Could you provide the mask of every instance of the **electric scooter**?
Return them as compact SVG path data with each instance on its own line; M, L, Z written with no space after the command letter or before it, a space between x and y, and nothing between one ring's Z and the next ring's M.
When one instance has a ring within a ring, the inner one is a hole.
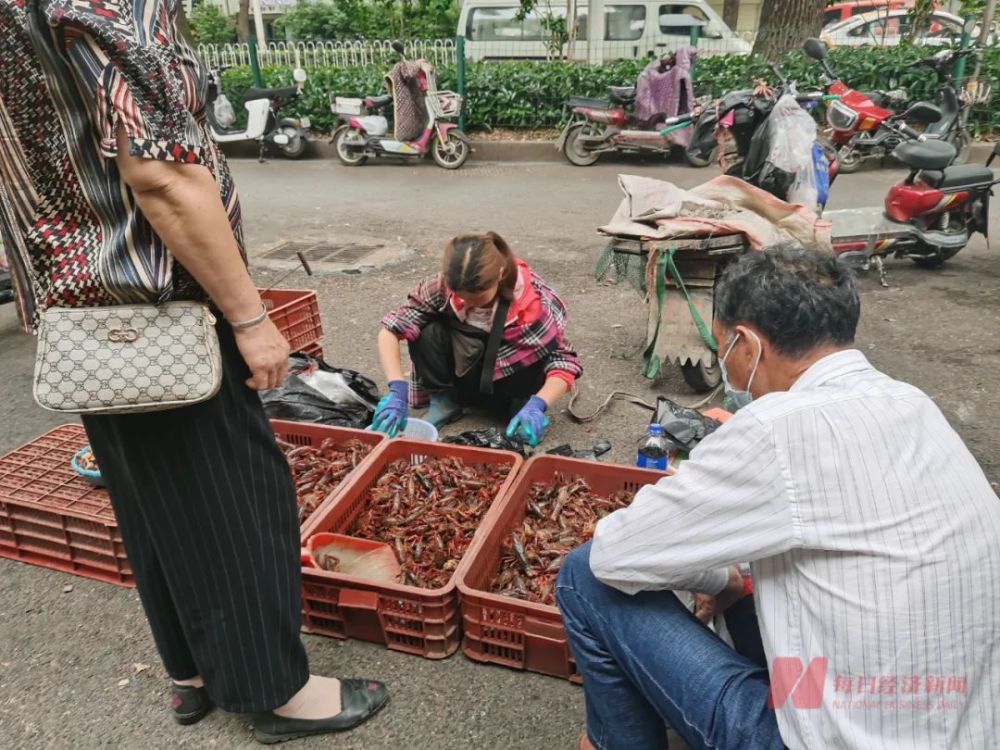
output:
M414 81L416 91L398 92L387 97L369 97L365 99L354 99L330 95L331 110L343 124L335 129L332 141L339 159L345 166L361 166L371 157L422 158L429 150L434 161L439 167L451 170L460 168L468 158L471 148L467 138L454 122L446 122L459 116L463 98L455 92L437 90L433 67L423 61L417 61L420 65ZM370 114L370 110L397 104L397 98L411 93L426 112L426 124L419 137L409 141L398 140L389 133L389 119L381 114ZM401 57L397 67L406 63L402 44L394 42L392 47ZM391 84L391 78L387 75L387 84Z
M824 71L823 81L827 94L835 99L828 104L827 121L832 130L832 142L837 149L841 173L855 173L865 160L887 157L901 142L897 128L883 126L887 123L896 124L905 119L905 113L899 114L876 100L876 93L866 93L852 89L837 78L829 63L827 48L819 39L807 39L803 46L806 55L821 63ZM956 57L973 54L974 50L967 49L958 51L944 50L929 58L912 63L908 67L925 67L935 72L939 81L937 105L943 114L938 121L928 124L923 133L924 137L947 141L955 146L957 153L956 163L965 163L971 143L966 121L971 101L962 102L951 73ZM899 104L899 95L894 95L888 103ZM989 91L987 87L983 93L988 99ZM883 103L888 95L883 93Z
M676 84L680 90L677 109L680 114L669 120L674 123L676 118L691 114L686 120L671 127L664 127L660 116L640 121L635 114L635 101L644 76L651 70L656 70L659 76L667 75L674 63L670 55L650 64L640 75L636 86L607 88L608 100L571 96L565 103L571 114L556 147L572 165L589 166L595 164L603 153L635 154L640 153L668 154L677 146L673 133L687 127L711 101L711 96L693 96L693 101L687 101L687 89L681 84ZM704 167L712 163L711 155L704 157L690 150L681 148L688 166ZM662 101L657 108L665 109L668 102Z
M230 128L235 120L235 112L221 90L220 75L224 69L210 71L208 75L208 94L206 112L212 135L218 143L225 143L250 140L259 142L259 161L264 161L269 146L274 145L284 158L297 159L305 155L308 137L307 132L312 125L308 117L279 117L279 111L300 96L307 77L305 70L296 67L293 73L296 86L281 88L251 88L244 94L244 105L248 113L246 128L239 130Z

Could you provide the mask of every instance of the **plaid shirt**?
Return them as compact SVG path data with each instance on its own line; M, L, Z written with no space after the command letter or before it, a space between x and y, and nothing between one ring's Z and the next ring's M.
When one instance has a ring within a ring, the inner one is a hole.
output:
M131 155L204 166L213 173L236 240L242 243L239 202L223 156L209 134L204 113L206 82L203 67L173 25L179 0L0 0L0 227L19 300L19 311L26 329L35 325L39 309L51 306L80 307L202 298L203 294L148 224L121 178L114 160L119 126L126 133Z
M565 338L567 311L564 302L543 280L522 261L518 261L522 273L527 275L540 304L520 308L515 304L511 308L497 355L494 380L500 380L539 362L543 362L546 376L564 379L571 387L582 374L582 366L576 353ZM432 321L444 319L457 319L453 304L453 294L447 287L441 275L423 280L409 295L407 302L383 318L382 326L402 339L413 341L419 338L422 329ZM414 370L411 374L410 402L413 407L425 405L427 395Z

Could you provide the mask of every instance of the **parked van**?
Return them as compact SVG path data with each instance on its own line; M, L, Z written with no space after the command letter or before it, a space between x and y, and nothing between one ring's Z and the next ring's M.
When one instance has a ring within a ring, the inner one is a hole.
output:
M882 11L913 7L914 0L848 0L828 5L824 13L824 29L832 25L860 14L881 10ZM934 2L935 10L938 3Z
M603 48L603 60L657 56L689 44L692 26L699 26L699 55L724 53L749 54L752 46L734 33L704 0L687 0L680 2L663 2L659 0L634 0L605 5L605 30ZM517 0L465 0L460 16L458 34L466 37L465 50L470 59L545 59L553 56L545 21L548 16L565 19L567 11L566 0L553 0L538 7L522 21L517 18L520 6ZM576 36L572 58L582 60L588 59L588 8L586 0L577 0Z

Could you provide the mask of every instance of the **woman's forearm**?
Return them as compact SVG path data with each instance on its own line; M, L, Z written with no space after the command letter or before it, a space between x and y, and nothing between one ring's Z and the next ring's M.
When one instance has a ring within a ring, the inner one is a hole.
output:
M544 401L550 407L569 392L570 388L566 381L562 378L549 376L545 381L544 385L536 395Z
M395 334L383 328L379 331L378 342L378 351L380 364L387 381L400 380L405 379L402 369L400 342Z
M129 156L128 140L122 131L119 135L116 163L123 178L131 189L138 207L171 253L201 286L229 321L242 321L254 318L262 312L260 296L245 266L216 183L210 171L204 167Z

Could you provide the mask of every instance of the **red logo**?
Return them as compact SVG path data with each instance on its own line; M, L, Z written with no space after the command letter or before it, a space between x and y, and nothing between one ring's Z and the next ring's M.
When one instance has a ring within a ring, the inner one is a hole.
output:
M772 663L770 671L770 690L767 703L769 708L782 708L790 698L795 709L816 709L821 707L828 664L827 657L818 657L811 660L807 667L799 657L776 657Z

